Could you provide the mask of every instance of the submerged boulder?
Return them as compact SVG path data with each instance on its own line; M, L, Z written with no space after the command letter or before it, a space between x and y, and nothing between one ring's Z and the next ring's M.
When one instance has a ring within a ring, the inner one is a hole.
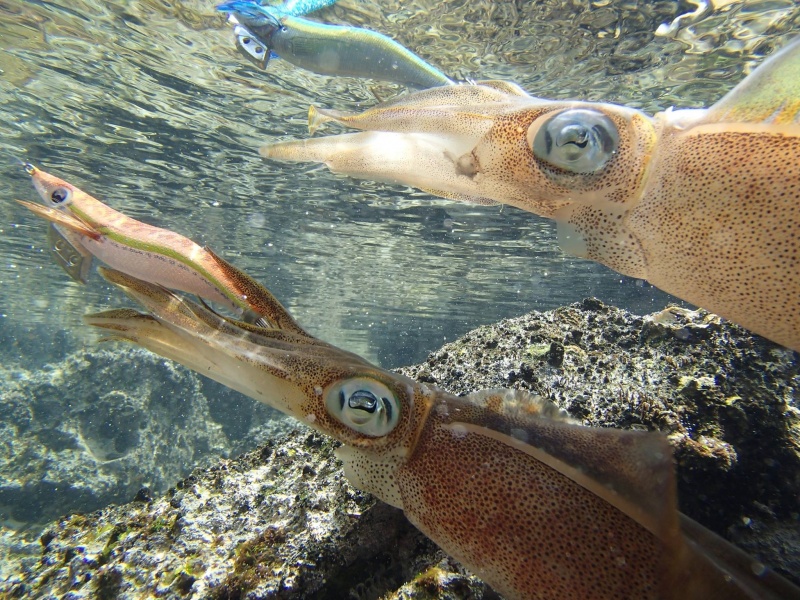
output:
M114 348L75 352L63 360L33 371L18 367L0 367L0 440L0 515L4 524L18 529L35 527L73 510L92 510L114 502L128 501L143 485L161 493L196 467L249 448L275 434L275 429L287 430L289 421L274 410L245 398L178 365L145 351L120 345ZM249 447L242 444L241 439L251 440Z

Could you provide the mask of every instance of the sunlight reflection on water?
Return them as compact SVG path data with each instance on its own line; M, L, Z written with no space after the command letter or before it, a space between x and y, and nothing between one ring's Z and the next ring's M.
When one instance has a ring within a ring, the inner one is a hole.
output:
M14 157L26 158L136 218L175 230L211 246L268 285L305 326L320 337L391 366L421 361L428 351L478 325L531 310L553 308L592 295L638 312L660 309L670 298L647 285L622 277L598 265L567 257L557 248L552 224L515 209L456 205L403 188L336 177L325 170L263 162L255 150L266 138L306 136L305 114L309 103L350 110L402 91L398 86L316 76L275 60L266 74L256 72L236 54L225 19L205 2L32 2L0 1L0 171L12 198L34 199L34 193ZM675 2L360 2L344 0L313 18L374 28L392 36L456 78L510 78L543 97L603 99L654 111L673 105L704 106L718 98L775 47L783 45L797 28L798 10L791 1L732 3L669 38L654 37L655 28L678 14ZM51 360L70 348L57 333L68 328L73 345L92 342L80 325L80 314L120 303L120 296L94 276L86 288L73 284L46 258L45 227L13 202L3 202L0 229L1 337L19 352L20 360Z

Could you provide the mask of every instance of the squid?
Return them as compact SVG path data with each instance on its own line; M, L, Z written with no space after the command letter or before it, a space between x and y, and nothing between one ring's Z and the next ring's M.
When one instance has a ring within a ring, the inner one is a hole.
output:
M560 246L571 255L595 260L626 276L643 279L674 296L707 309L793 350L800 351L800 40L796 40L763 63L719 101L708 109L668 110L652 117L634 109L605 103L548 100L532 97L514 83L491 81L423 90L354 114L312 107L308 115L311 132L330 121L362 132L266 144L259 152L267 160L323 162L334 173L412 186L444 198L485 204L504 203L556 221Z
M104 267L100 273L145 309L115 309L83 317L86 323L106 331L109 339L132 342L269 405L338 440L345 475L353 485L402 510L416 527L509 600L568 599L800 599L800 589L678 511L672 457L666 438L659 433L583 427L551 403L517 390L493 389L458 397L373 365L358 356L317 339L300 329L284 328L281 323L294 322L268 290L208 249L207 253L237 290L247 289L255 307L267 306L259 325L225 318L206 307L162 286Z

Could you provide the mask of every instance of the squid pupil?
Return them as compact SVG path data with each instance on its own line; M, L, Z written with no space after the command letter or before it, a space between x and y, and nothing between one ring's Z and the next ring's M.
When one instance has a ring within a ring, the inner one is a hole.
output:
M585 148L588 142L589 141L585 138L579 141L570 141L566 142L566 143L575 145L581 148Z
M352 394L348 401L348 405L350 408L364 410L370 413L374 413L377 407L377 397L369 391L363 390L359 390Z
M573 143L581 148L585 148L588 143L588 133L586 130L582 130L580 134L580 139L576 141L573 141Z
M589 138L589 132L585 127L576 124L564 128L561 134L565 139L558 145L573 145L583 149L588 144Z

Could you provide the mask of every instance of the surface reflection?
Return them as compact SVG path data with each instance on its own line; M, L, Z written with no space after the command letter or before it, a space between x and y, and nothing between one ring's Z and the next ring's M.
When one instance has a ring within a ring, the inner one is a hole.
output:
M259 73L236 54L226 20L207 2L28 2L0 0L0 174L12 198L35 198L17 158L24 158L69 181L134 218L174 230L210 246L265 283L313 334L391 367L421 361L429 351L473 327L534 309L549 309L592 295L637 312L657 310L671 299L650 286L627 279L601 266L565 256L557 247L552 224L510 208L465 206L434 199L409 189L339 178L323 170L263 163L255 150L266 138L304 136L308 104L352 110L404 91L400 86L318 76L274 60L267 73ZM655 37L657 27L680 13L677 2L360 2L345 0L314 15L316 20L370 27L390 35L455 78L507 78L544 97L614 101L656 112L669 106L706 106L718 98L775 47L783 45L796 31L800 10L791 1L729 3L668 37ZM26 365L52 360L88 340L70 331L85 312L119 304L120 298L94 275L85 289L70 282L47 258L45 227L11 201L0 204L1 339Z

